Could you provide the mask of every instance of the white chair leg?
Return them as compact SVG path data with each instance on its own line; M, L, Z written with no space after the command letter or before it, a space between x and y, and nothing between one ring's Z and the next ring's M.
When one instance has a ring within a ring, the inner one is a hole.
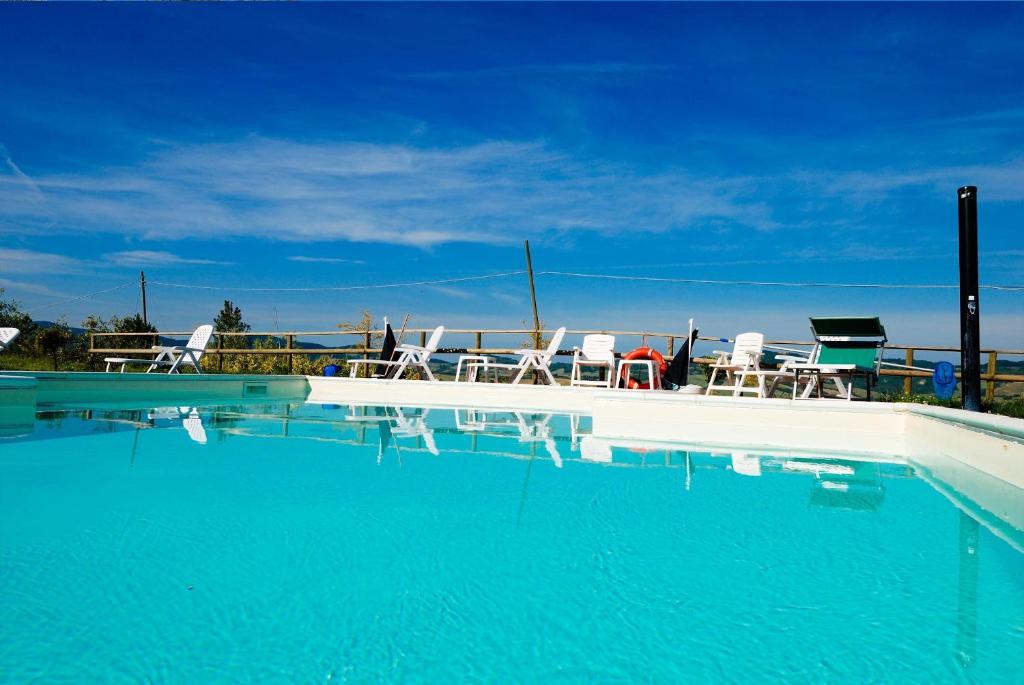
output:
M541 369L546 376L551 386L552 385L557 385L557 381L553 375L549 367L547 366L542 366Z

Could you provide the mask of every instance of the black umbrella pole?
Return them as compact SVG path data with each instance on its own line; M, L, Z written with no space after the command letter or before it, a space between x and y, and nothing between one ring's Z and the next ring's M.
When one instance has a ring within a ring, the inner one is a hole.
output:
M978 281L977 204L977 187L965 186L958 189L959 245L960 292L961 370L962 408L971 411L981 411L980 388L980 339Z

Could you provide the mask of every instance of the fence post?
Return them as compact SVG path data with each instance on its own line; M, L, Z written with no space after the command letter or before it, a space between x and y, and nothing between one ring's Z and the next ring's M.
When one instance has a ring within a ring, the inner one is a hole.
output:
M989 377L986 386L986 403L993 403L995 399L995 395L996 385L995 376L997 372L997 359L998 353L995 351L991 351L988 356L987 373Z
M426 346L426 331L421 331L419 335L419 344L422 348ZM367 347L369 347L369 343L367 343Z
M909 374L904 379L904 395L911 395L913 390L912 386L913 378L911 374L911 370L907 368L906 372ZM914 349L907 349L905 353L905 366L914 366Z
M293 350L294 336L290 334L286 336L286 344L288 350ZM290 375L292 373L293 365L293 355L289 352L287 356L288 360L288 371Z
M482 347L482 333L478 331L475 334L475 345L477 349L477 354L479 354L479 351Z
M217 350L218 368L218 372L223 372L223 352L221 351L223 348L223 335L218 333L217 336Z
M669 336L667 339L667 356L671 357L674 356L674 343L675 339L674 336Z

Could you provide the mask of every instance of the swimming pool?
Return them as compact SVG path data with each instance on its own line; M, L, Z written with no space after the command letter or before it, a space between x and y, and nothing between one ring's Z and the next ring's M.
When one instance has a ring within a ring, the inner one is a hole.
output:
M488 410L330 405L274 400L204 406L57 408L39 412L29 433L0 441L0 682L451 682L963 681L1012 682L1024 668L1024 560L1020 531L961 497L931 472L901 459L836 458L808 453L764 453L656 443L623 446L589 435L587 416Z

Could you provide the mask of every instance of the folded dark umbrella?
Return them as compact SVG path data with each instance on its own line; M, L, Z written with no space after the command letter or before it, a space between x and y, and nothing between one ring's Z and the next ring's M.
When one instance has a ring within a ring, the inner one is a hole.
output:
M688 378L690 362L692 357L692 347L697 337L698 329L693 329L689 339L684 342L674 357L666 373L663 378L663 387L666 389L674 389L688 385Z
M397 343L394 333L389 323L386 323L386 327L382 349L379 360L388 362L392 361ZM387 378L395 368L387 365L376 365L374 376Z

